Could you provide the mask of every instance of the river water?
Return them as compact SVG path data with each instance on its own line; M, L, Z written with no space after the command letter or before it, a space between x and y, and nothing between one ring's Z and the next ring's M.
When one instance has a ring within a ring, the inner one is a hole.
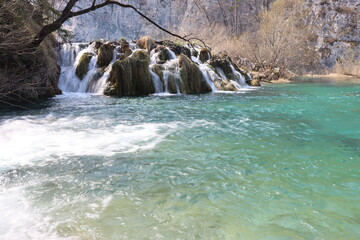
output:
M218 93L198 95L152 96L137 98L112 98L99 95L67 93L45 102L40 107L30 110L0 112L0 239L228 239L287 239L359 239L360 233L360 84L318 83L299 83L301 84L270 85L255 89L246 89L236 94Z

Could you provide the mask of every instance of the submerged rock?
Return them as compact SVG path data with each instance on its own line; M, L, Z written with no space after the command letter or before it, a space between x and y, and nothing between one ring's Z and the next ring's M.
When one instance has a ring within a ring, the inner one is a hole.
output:
M97 53L98 53L98 57L97 64L99 67L106 67L109 65L113 58L114 51L114 47L110 44L104 44L100 46Z
M121 60L116 61L113 65L108 80L108 85L104 92L106 95L119 96L138 96L152 94L156 91L155 90L153 84L151 75L149 71L149 66L150 60L147 51L135 51L131 57Z
M180 89L181 93L191 94L206 93L211 92L211 88L206 82L203 78L202 73L197 65L193 62L186 56L182 54L179 57L179 63L181 70L180 72L181 74Z
M83 78L87 73L89 69L89 64L91 60L92 56L92 54L90 53L84 53L81 57L79 61L79 63L76 68L75 74L76 73L77 77L78 76L81 81Z

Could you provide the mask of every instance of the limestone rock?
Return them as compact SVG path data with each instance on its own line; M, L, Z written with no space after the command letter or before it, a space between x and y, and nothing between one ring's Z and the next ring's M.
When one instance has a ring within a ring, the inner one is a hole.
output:
M83 79L83 77L87 74L89 65L90 62L92 57L91 53L84 53L80 58L79 64L77 65L75 74L80 78L78 79Z
M98 50L98 58L97 63L98 67L106 67L109 65L113 58L114 51L114 47L110 44L104 44L100 46Z
M178 56L178 55L183 54L189 58L190 60L191 56L191 52L190 49L179 43L173 42L174 41L165 40L167 41L162 41L161 44L167 47L172 51Z
M156 47L156 43L155 40L148 36L144 36L146 37L143 37L137 40L136 43L137 44L139 48L148 50L148 52L149 52Z
M181 70L181 76L180 89L181 93L189 94L193 94L206 93L211 92L211 88L204 80L201 72L198 66L194 63L186 56L182 54L179 57L179 62Z
M211 58L211 54L210 50L206 48L202 48L200 51L199 56L200 61L203 63L204 63L210 59Z
M150 61L149 56L147 51L135 51L131 57L121 60L116 61L113 65L108 80L108 86L104 93L107 95L120 96L140 96L144 95L153 94L155 91L153 84L151 75L149 71L149 65Z

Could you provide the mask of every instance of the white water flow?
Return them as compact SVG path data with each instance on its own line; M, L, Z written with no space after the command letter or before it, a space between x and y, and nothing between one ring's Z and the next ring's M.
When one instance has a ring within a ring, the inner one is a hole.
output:
M249 86L246 84L244 76L242 76L242 74L240 72L236 71L235 67L231 64L230 63L231 70L232 68L233 73L237 78L237 80L241 86L242 88L247 87Z
M92 93L97 93L102 94L105 87L106 81L112 68L112 64L116 61L116 55L114 50L113 60L105 70L105 71L97 66L97 60L98 58L96 54L95 43L90 44L80 43L75 43L73 44L63 44L60 52L61 54L61 73L59 81L59 86L62 91L67 92ZM93 55L89 63L88 70L87 74L81 80L76 74L76 68L78 65L83 54L86 53Z
M177 59L178 58L175 53L168 48L166 48L168 52L170 59L171 60Z
M201 70L203 77L210 87L211 87L212 91L213 92L217 92L218 90L215 85L214 82L215 80L219 78L215 72L206 64L202 64L200 65L199 66L200 71Z
M113 64L116 60L116 54L118 50L115 48L112 62L105 69L97 67L97 56L95 47L95 43L90 44L84 43L74 43L72 44L63 44L61 50L61 75L59 81L59 86L63 92L69 92L92 93L103 94L105 88L107 84L107 80L110 74ZM180 94L181 77L178 57L173 51L168 48L166 48L169 58L165 63L160 61L159 56L160 52L156 52L155 49L150 52L150 64L149 68L156 94L163 93L167 94L170 92L175 93L174 86L176 89L176 93ZM220 90L215 86L215 82L227 78L222 69L218 68L215 71L209 64L200 62L199 56L191 56L191 60L197 64L202 74L204 80L211 88L212 92L216 92ZM87 74L80 80L76 74L76 69L84 52L93 55L89 63ZM244 76L236 70L232 64L231 67L232 71L235 78L231 83L239 90L247 87ZM153 68L156 63L162 66L162 75L157 75ZM137 44L130 43L130 47L134 53L140 50L136 45Z
M159 76L150 68L152 67L149 67L149 70L153 80L153 84L155 89L155 93L159 93L163 92L163 85L161 81Z

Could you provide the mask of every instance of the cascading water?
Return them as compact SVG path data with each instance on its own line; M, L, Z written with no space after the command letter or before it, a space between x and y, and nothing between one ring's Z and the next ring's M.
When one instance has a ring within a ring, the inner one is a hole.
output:
M92 93L103 93L99 90L101 90L105 82L101 80L104 75L101 69L97 67L97 63L98 57L95 53L95 43L91 44L79 44L63 44L61 51L61 75L59 81L59 86L63 91L68 92L78 92L83 93L87 92ZM81 81L76 74L76 68L78 65L83 54L87 53L93 55L88 65L88 71ZM108 69L105 73L109 73L112 64L116 60L114 58Z
M240 84L241 88L246 87L248 86L245 81L245 79L240 72L236 71L235 67L231 64L230 65L230 66L233 72L234 76L238 77L237 78L238 83Z
M96 43L87 44L85 43L74 43L72 44L63 44L61 50L61 74L59 82L59 87L65 92L71 92L92 93L103 94L113 65L119 57L120 46L114 46L113 59L107 67L100 68L98 65L98 59ZM177 94L181 93L180 85L182 80L181 77L178 56L168 47L162 49L167 52L167 56L166 60L161 60L161 51L154 49L150 52L150 60L149 71L154 85L155 93L169 93L169 79L172 80ZM203 79L211 88L212 92L223 91L218 88L214 81L221 81L221 79L226 79L238 90L248 87L244 77L241 73L236 70L234 66L230 64L234 79L228 79L224 73L223 69L216 67L215 69L207 62L204 63L200 61L199 56L194 57L194 50L190 59L197 64L202 74ZM89 54L91 58L88 64L88 70L81 80L76 74L76 70L81 60L82 54ZM132 53L127 57L131 57L136 51L143 50L133 43L129 43L129 48ZM161 76L154 70L154 65L162 65L162 71ZM195 50L200 50L195 47ZM209 53L209 59L211 57Z

